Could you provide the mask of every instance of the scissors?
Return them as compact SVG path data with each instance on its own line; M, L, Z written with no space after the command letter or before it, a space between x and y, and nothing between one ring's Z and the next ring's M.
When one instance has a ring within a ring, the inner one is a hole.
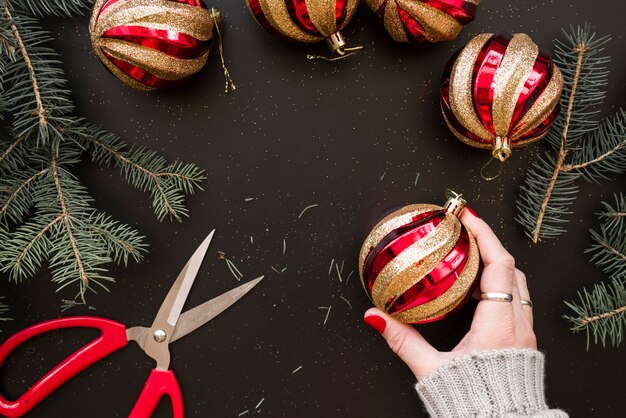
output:
M161 398L167 395L171 400L174 418L183 418L183 403L180 388L173 371L169 369L170 358L169 343L173 342L195 330L218 315L241 298L262 280L263 276L250 281L181 314L182 309L214 234L214 229L196 250L180 273L163 302L150 328L139 326L129 328L118 322L101 317L81 316L69 317L47 321L34 325L15 334L0 346L0 367L10 352L23 343L40 334L51 330L76 327L95 328L101 330L101 335L69 356L40 379L16 401L8 401L0 393L0 414L9 417L18 417L23 415L64 383L84 369L110 354L126 346L129 341L135 341L147 355L156 361L156 366L151 372L128 418L150 417Z

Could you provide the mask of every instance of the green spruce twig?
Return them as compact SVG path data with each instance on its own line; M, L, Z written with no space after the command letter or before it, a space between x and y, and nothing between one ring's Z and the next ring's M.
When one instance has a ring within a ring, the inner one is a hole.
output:
M578 301L564 302L574 313L563 317L571 323L571 329L575 332L586 332L587 338L587 351L592 337L594 343L605 347L608 340L614 348L623 342L626 328L626 276L621 275L612 279L609 285L602 283L595 285L591 292L586 289L578 293Z
M621 276L626 275L626 197L621 193L615 195L615 205L613 206L603 201L604 211L598 214L602 222L599 231L593 230L590 231L593 244L586 252L591 254L591 261L606 274L609 276Z
M94 163L117 167L124 180L136 188L150 195L157 219L180 220L188 214L183 199L198 190L205 177L203 170L194 165L168 161L162 156L146 148L129 146L118 137L76 116L58 54L46 45L51 41L50 34L42 29L36 19L26 15L71 15L85 12L92 2L84 0L39 0L35 2L0 1L0 111L11 123L11 139L0 139L0 243L0 273L6 273L11 281L20 281L30 278L45 264L52 270L52 279L60 289L72 286L74 299L66 302L64 306L84 304L86 291L107 290L113 278L108 275L106 265L113 262L126 264L129 260L140 261L148 248L137 230L114 219L93 207L93 199L73 173L73 167L88 155Z
M561 112L546 138L554 150L540 157L528 170L517 203L518 213L515 220L522 225L526 233L534 243L558 236L565 232L566 215L571 213L571 207L578 193L576 182L581 176L592 182L607 178L611 174L623 173L626 169L626 112L622 109L599 125L597 120L598 108L605 98L604 88L608 81L608 57L602 55L609 36L597 37L588 26L572 28L569 33L564 31L564 40L555 41L555 63L562 71L564 78L564 86L561 98Z

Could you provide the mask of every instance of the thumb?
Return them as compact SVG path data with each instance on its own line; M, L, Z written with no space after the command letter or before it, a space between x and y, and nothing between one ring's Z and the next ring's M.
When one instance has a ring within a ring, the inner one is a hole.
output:
M419 380L432 371L433 365L439 363L440 353L426 341L420 333L413 326L398 321L377 308L371 308L364 314L364 322L379 332L384 337L392 351L398 355L407 365L412 371Z

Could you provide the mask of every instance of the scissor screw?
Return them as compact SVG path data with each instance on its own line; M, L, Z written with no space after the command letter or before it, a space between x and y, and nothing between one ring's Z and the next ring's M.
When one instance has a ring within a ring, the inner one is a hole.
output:
M159 329L154 332L153 337L155 341L160 343L165 341L167 337L167 335L165 331L161 329Z

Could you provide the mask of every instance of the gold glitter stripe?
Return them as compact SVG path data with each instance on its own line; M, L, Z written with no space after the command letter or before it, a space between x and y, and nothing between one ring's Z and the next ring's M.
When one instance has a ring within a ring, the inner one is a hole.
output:
M532 70L538 54L538 46L525 34L519 33L514 35L508 45L500 65L496 71L493 81L494 86L492 110L492 117L494 129L497 136L504 137L508 135L512 117L517 101L526 81Z
M481 0L464 0L468 3L476 5L479 5Z
M309 43L321 41L320 36L314 36L300 29L291 19L284 0L259 0L262 10L269 23L278 31L289 38L297 41Z
M338 29L338 30L342 30L351 20L355 13L359 5L359 0L347 0L346 9L345 14L346 12L345 18L342 24Z
M424 34L427 40L433 43L455 39L462 29L462 25L449 15L435 8L421 2L412 0L395 0L401 8L405 10L420 23L424 30Z
M437 298L431 301L399 313L391 315L399 321L407 323L416 323L430 320L438 318L454 310L463 300L471 288L478 273L480 261L478 248L475 239L469 230L467 230L469 237L470 246L468 252L468 259L464 269L449 289Z
M522 136L536 127L554 110L559 101L563 85L563 77L561 72L557 66L553 64L553 70L552 77L545 89L533 105L518 123L516 128L521 127L511 138L516 139Z
M414 283L422 279L423 275L430 271L436 264L433 260L429 260L430 269L422 271L421 266L427 257L433 256L440 261L451 251L458 239L461 226L459 220L453 215L446 215L437 227L427 235L404 250L386 265L377 276L372 289L372 299L378 307L383 306L391 299L395 300ZM407 281L407 277L411 272L423 274L419 276L413 276L413 282Z
M156 50L116 39L101 39L100 44L104 51L116 58L123 60L139 68L146 70L160 78L168 80L176 80L186 77L199 71L205 64L208 56L208 52L197 58L193 59L179 59L168 55Z
M101 61L107 68L110 71L125 84L133 88L143 91L150 91L157 89L143 84L134 79L128 75L115 65L101 52L100 47L95 50L97 55Z
M391 232L409 223L413 217L428 211L434 211L444 209L440 206L429 204L412 204L395 211L386 216L375 225L364 241L360 251L359 262L359 273L363 282L363 269L366 258L370 251L375 248L382 239Z
M165 0L136 0L131 2L118 2L104 10L101 14L97 22L97 32L93 34L98 37L111 28L122 25L128 25L139 24L143 21L155 21L158 23L168 23L180 26L179 31L185 32L184 28L191 28L190 34L196 33L201 34L205 33L204 37L206 37L206 27L212 28L212 19L208 10L198 7L180 3L175 3Z
M537 136L526 138L523 140L512 143L512 148L517 149L522 148L545 137L549 131L550 130L546 130L545 132Z
M321 2L318 0L305 0L310 19L314 25L324 37L328 37L337 31L335 16L335 0L332 1L332 6L327 3L331 2Z
M484 33L477 36L468 42L457 58L452 68L449 89L449 98L451 110L458 120L468 131L481 138L494 140L494 136L484 126L476 114L473 103L472 84L474 63L478 55L485 44L493 35L489 33Z
M385 7L383 21L385 27L393 39L398 42L409 42L404 26L400 18L395 2L389 1Z
M373 12L377 12L378 10L381 6L386 0L365 0L365 2Z
M459 132L452 126L442 109L442 114L447 125L450 130L459 140L468 145L476 148L485 149L491 149L492 147L491 143L483 143L469 138Z

